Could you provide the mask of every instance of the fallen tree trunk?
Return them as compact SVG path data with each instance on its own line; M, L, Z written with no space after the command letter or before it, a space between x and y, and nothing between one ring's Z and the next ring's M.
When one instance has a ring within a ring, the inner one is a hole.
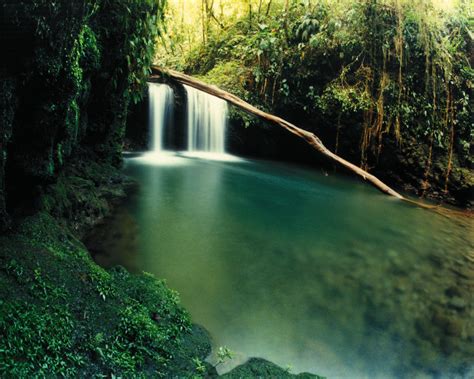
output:
M197 89L225 100L250 114L255 115L265 120L278 125L304 140L316 150L331 160L336 162L341 166L358 175L382 192L411 204L422 208L434 210L441 214L448 216L454 215L464 217L472 217L474 213L467 211L460 211L443 207L438 205L432 205L410 199L403 196L384 183L378 178L334 153L327 149L319 138L314 134L298 127L291 123L277 116L265 112L255 107L234 95L219 88L205 83L188 75L173 70L167 69L157 66L152 66L152 71L155 75L150 76L150 80L160 80L164 77L170 78L182 84L188 85Z
M197 89L225 100L250 114L255 115L267 121L278 125L304 140L316 150L325 156L358 175L381 191L396 198L406 200L403 196L391 188L373 175L332 152L326 148L320 139L314 134L298 127L291 123L277 116L265 112L255 107L234 95L221 89L203 82L185 74L175 71L155 66L152 66L152 72L159 75L165 75L183 84L188 85Z

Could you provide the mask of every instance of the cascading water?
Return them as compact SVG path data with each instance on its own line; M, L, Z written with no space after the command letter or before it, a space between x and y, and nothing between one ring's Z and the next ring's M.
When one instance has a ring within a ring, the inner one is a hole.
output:
M172 88L165 84L149 83L148 89L149 93L149 124L151 139L150 149L156 153L163 151L164 141L164 131L168 124L170 124L173 112L174 96Z
M185 85L185 89L187 94L187 122L188 142L187 147L189 152L208 152L221 154L225 153L225 132L227 120L228 109L227 102L214 96Z

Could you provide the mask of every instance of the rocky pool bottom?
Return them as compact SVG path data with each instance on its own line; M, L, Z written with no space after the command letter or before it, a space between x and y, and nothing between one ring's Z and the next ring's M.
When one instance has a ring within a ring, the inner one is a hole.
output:
M211 341L209 335L202 327L192 324L188 314L181 305L177 294L162 281L149 274L134 275L119 267L106 270L94 263L87 249L78 239L85 231L110 212L112 204L125 196L124 189L133 183L112 167L80 161L68 168L55 184L45 190L32 215L23 218L10 232L0 236L0 377L114 377L217 377L215 368L204 361L211 351ZM225 377L259 376L294 377L285 370L267 361L254 359L230 372ZM298 377L315 378L310 374L303 374ZM202 362L198 371L196 361Z
M472 218L467 217L449 217L402 204L361 183L329 173L320 173L294 166L269 162L229 159L222 161L203 160L173 154L159 157L147 155L127 160L125 172L139 182L139 188L102 227L97 228L87 242L98 261L104 266L123 265L133 272L145 270L166 279L169 286L179 291L183 304L190 312L193 319L211 332L215 347L225 345L235 352L235 359L219 369L223 373L253 356L263 357L283 367L291 364L293 372L307 371L338 378L369 377L394 378L417 377L470 378L474 373L474 269Z

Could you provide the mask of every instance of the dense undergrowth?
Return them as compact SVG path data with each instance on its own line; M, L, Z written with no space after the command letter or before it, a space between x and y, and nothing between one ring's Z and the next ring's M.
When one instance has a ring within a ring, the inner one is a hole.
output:
M423 196L439 198L462 205L469 205L474 182L472 171L472 151L473 123L471 97L474 75L472 67L472 9L467 1L451 2L452 8L441 7L437 1L374 0L332 2L323 0L313 1L268 1L238 2L224 12L218 5L226 2L206 2L206 9L194 14L194 25L201 22L202 31L181 20L180 7L174 8L174 33L169 42L172 52L159 58L163 63L202 77L206 81L221 86L263 109L281 115L302 126L317 133L331 149L363 167L381 176L387 181ZM257 119L234 112L233 121L245 126L261 125ZM183 52L176 60L176 51Z

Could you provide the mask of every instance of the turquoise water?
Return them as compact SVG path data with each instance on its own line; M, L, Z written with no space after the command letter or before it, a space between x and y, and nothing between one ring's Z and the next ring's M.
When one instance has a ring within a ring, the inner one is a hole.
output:
M308 371L334 378L472 377L474 373L474 268L473 224L469 218L448 218L433 212L407 205L380 193L364 183L311 169L271 162L246 160L213 161L181 156L167 155L154 159L141 157L126 160L125 172L137 180L141 186L104 226L98 229L87 239L97 261L106 266L120 264L135 272L147 271L167 280L169 286L179 292L184 306L190 311L193 320L210 330L215 346L226 346L235 352L235 358L219 369L225 371L252 356L264 357L294 372Z

